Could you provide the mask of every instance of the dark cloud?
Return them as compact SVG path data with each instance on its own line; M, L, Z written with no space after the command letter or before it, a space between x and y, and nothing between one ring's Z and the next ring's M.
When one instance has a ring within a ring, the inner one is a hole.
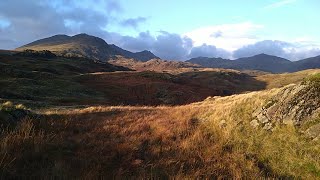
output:
M94 4L88 0L79 1L73 0L57 0L53 1L45 0L33 0L27 1L11 0L9 1L0 1L0 17L3 17L10 22L11 25L1 30L1 34L6 34L6 39L0 39L0 48L14 48L38 39L57 34L66 34L70 35L80 33L86 33L103 38L109 43L113 43L128 50L135 51L150 50L162 58L167 59L174 59L178 60L185 59L188 55L189 50L192 48L192 40L188 38L183 38L179 35L162 31L158 36L154 37L148 32L141 32L137 37L123 36L120 34L106 31L102 29L107 27L114 18L110 14L115 12L119 12L123 9L116 1L112 0L102 1L104 0L96 0ZM138 17L122 21L123 25L136 28L141 23L145 22L146 18L142 17Z
M105 32L101 28L105 27L109 24L110 16L108 13L104 13L104 11L117 11L121 9L119 4L115 1L106 1L98 0L94 3L85 0L83 1L75 1L58 0L54 1L42 0L32 0L28 1L12 0L8 1L0 1L0 17L2 17L9 21L10 25L7 27L2 29L2 34L4 34L15 43L9 45L0 42L0 48L13 48L12 46L18 47L19 46L37 39L46 37L57 34L69 34L86 33L98 36L102 36ZM85 5L95 4L96 8L89 8ZM103 8L98 8L100 3ZM65 23L69 21L69 24Z
M17 43L17 42L11 39L7 38L0 38L0 50L2 46L5 47L9 47L7 48L6 49L12 49L16 47ZM1 30L0 32L1 34ZM6 48L2 48L4 49Z
M190 55L189 53L189 58L202 57L213 57L230 58L231 54L227 51L223 49L218 48L214 47L216 46L210 45L203 44L202 46L194 47L191 50Z
M155 37L148 32L142 32L136 37L126 36L122 36L118 34L114 33L110 34L111 33L107 34L106 38L109 43L113 43L125 49L135 52L145 50L149 50L155 54L163 59L178 60L183 60L187 58L189 51L193 45L191 39L186 37L182 37L178 34L165 32L166 31L161 31L159 35Z
M147 20L147 18L145 17L138 17L136 18L130 18L125 20L121 22L121 25L124 26L129 27L136 28L142 23L146 22Z
M152 49L155 42L156 42L156 38L154 37L147 31L148 32L141 32L137 37L125 36L122 37L114 43L124 48L135 52L145 50L150 50Z
M180 60L185 59L188 54L188 49L190 45L191 39L186 37L182 38L180 35L172 33L165 32L161 32L163 33L158 36L153 48L154 52L155 53L161 57L165 59Z

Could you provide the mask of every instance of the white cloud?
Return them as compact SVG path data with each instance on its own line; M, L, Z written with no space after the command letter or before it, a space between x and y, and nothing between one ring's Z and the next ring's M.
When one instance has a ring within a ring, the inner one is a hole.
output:
M297 1L298 0L282 0L275 2L264 7L264 9L272 9L281 7L286 5L291 4Z
M255 43L260 40L260 39L252 34L263 27L263 25L255 24L248 22L232 24L226 24L214 26L205 27L193 30L182 35L187 36L193 40L195 46L201 46L202 44L213 45L219 48L224 49L228 51L233 51L246 45Z

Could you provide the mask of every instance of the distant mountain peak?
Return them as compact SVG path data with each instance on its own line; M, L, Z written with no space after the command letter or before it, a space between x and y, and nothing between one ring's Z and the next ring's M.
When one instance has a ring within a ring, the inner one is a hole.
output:
M70 36L63 34L59 34L55 35L48 38L59 38L60 37L69 38Z
M72 37L79 36L92 36L85 33L80 33L75 35Z
M261 54L254 55L254 57L265 56L273 56L268 54L263 53L259 53Z
M292 62L284 58L279 57L263 53L259 54L249 57L245 57L234 60L230 60L219 58L213 58L203 57L193 58L187 61L188 62L200 65L204 67L215 68L235 69L240 70L257 70L276 73L291 72L308 69L320 68L320 56L314 57Z
M291 70L292 69L291 64L292 62L286 59L279 57L266 54L262 53L263 54L259 54L249 57L245 57L234 60L230 60L219 58L194 58L187 61L196 64L198 64L204 67L221 68L231 69L244 70L257 70L276 73L283 72L287 72Z
M79 33L81 34L77 34L73 36L70 37L73 38L89 38L96 39L100 39L104 41L103 39L95 36L89 35L85 33Z
M126 58L132 58L136 60L143 61L147 61L151 59L160 59L151 52L147 50L135 53L125 50L113 44L109 45L106 41L101 38L84 33L80 33L73 36L71 36L60 34L52 36L47 38L41 39L20 47L15 50L23 50L27 49L38 50L48 50L55 53L59 55L68 56L86 57L94 60L105 61L112 57L116 55L122 56Z

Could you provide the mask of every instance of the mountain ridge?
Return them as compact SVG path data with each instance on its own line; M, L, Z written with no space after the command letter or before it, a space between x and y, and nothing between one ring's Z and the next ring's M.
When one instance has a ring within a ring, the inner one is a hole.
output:
M109 44L101 38L82 33L72 36L60 34L38 40L17 48L18 51L29 49L36 50L48 50L58 55L70 57L84 57L95 60L104 62L109 61L113 61L118 58L122 57L130 62L126 62L122 61L121 63L129 64L149 61L155 59L161 60L151 52L147 50L136 52L132 52L119 47L114 44ZM184 62L200 65L205 68L220 68L240 70L254 70L275 73L293 72L313 68L320 68L320 56L312 57L297 61L290 61L284 58L279 57L262 53L249 57L245 57L234 60L219 58L199 57L190 59ZM131 62L130 59L135 60ZM167 65L169 63L162 63Z
M147 61L151 59L161 59L156 56L151 52L146 50L139 52L131 52L127 50L121 48L113 44L109 44L104 40L98 37L90 35L83 33L72 36L64 35L65 34L60 34L45 38L37 40L27 44L15 49L16 50L23 50L30 49L39 51L40 50L48 50L53 52L59 55L66 56L86 57L95 60L102 61L106 61L110 58L116 55L122 56L126 58L131 58L140 61Z
M316 68L320 68L320 56L313 57L296 61L291 61L284 58L279 57L262 53L263 54L258 54L254 56L248 57L239 58L234 60L219 58L215 58L203 57L193 58L186 61L192 63L200 65L204 67L213 68L223 68L241 70L257 70L275 73L293 72L301 70Z

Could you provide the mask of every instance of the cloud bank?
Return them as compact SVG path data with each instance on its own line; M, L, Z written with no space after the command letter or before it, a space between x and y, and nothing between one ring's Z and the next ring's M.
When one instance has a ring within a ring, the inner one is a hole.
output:
M233 52L233 56L234 58L238 58L252 56L254 55L263 53L280 57L285 58L291 60L298 60L306 58L315 56L320 55L320 47L305 45L301 43L291 43L280 41L265 40L263 41L257 42L257 43L245 46Z

